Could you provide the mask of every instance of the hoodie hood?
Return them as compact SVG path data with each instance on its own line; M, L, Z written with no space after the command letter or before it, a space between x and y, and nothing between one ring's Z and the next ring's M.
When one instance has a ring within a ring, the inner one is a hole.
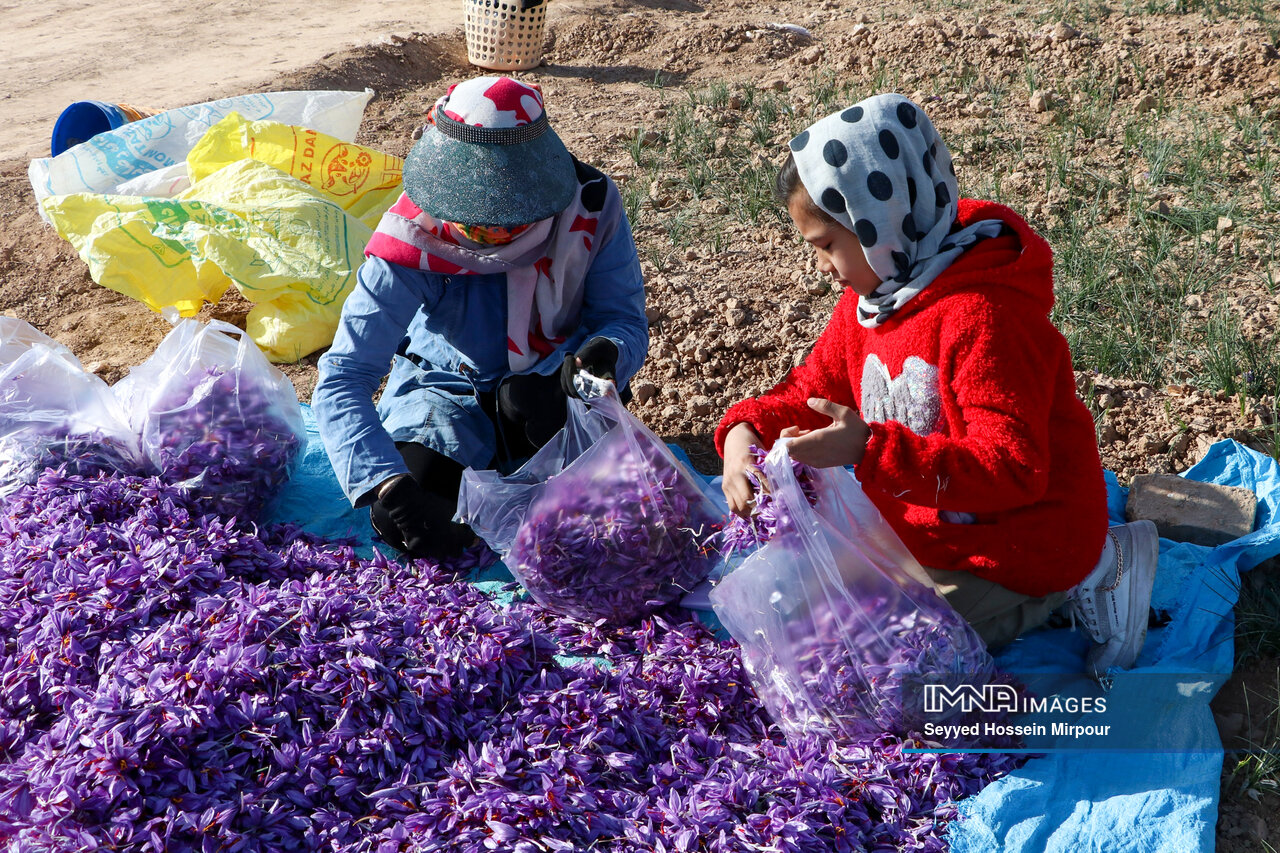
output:
M958 203L957 222L960 228L982 220L999 220L1009 229L997 237L982 240L967 250L931 283L884 325L891 326L954 292L974 287L1001 287L1017 293L1047 315L1054 304L1052 269L1052 251L1048 243L1028 225L1024 219L1007 206L989 201L961 198Z

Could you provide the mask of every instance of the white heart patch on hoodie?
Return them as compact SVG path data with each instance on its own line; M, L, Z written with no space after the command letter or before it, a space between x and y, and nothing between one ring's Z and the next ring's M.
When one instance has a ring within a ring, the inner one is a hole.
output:
M862 381L861 415L868 422L894 421L905 425L917 435L926 436L944 429L945 417L942 409L937 368L916 356L910 356L904 361L902 372L896 377L891 377L887 368L874 353L865 360ZM968 512L939 510L940 521L953 524L973 524L976 517Z
M896 421L903 424L919 436L926 436L943 429L944 423L937 368L917 356L910 356L904 361L901 373L896 377L891 377L888 369L874 353L865 359L861 385L861 415L868 422Z

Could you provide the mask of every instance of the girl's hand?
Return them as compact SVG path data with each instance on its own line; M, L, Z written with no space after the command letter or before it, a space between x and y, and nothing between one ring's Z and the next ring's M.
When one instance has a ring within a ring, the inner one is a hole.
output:
M754 469L763 480L754 463L754 458L749 449L751 445L762 446L762 440L748 424L740 422L730 429L725 439L722 489L732 512L744 518L749 517L754 508L754 490L746 475L747 470Z
M833 422L828 426L814 430L802 431L790 427L783 435L792 439L788 447L792 459L816 468L837 467L856 464L862 460L870 435L870 429L857 411L820 398L812 398L807 402L812 409L831 418ZM726 458L728 445L726 440Z

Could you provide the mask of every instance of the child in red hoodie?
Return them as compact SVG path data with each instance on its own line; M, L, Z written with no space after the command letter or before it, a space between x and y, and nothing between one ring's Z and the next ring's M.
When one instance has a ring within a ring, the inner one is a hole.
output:
M793 459L818 467L853 465L865 491L949 600L993 648L1042 623L1064 603L1094 642L1087 663L1092 674L1133 666L1144 640L1159 540L1150 521L1108 528L1105 487L1091 416L1076 394L1068 345L1048 317L1053 300L1051 249L1015 212L997 203L960 198L949 151L922 110L901 95L879 95L825 118L792 140L790 156L779 175L778 192L803 238L815 248L818 266L845 290L808 359L767 394L731 406L715 434L724 462L723 488L732 510L745 516L752 508L750 445L766 447L786 435Z

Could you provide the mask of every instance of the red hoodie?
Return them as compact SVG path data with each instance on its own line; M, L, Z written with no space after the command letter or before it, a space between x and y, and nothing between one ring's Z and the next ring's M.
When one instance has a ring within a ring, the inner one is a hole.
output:
M808 407L813 396L858 409L871 428L870 441L856 471L865 491L921 564L938 569L963 570L1033 597L1071 588L1092 570L1102 551L1107 523L1106 492L1091 415L1077 396L1067 342L1048 317L1053 302L1052 253L1047 243L1007 206L964 198L957 213L961 226L988 219L1002 220L1014 233L978 242L881 326L868 330L856 320L857 294L846 289L808 359L768 393L730 407L715 434L716 447L723 456L725 435L733 425L745 421L770 445L788 425L813 430L831 422Z

